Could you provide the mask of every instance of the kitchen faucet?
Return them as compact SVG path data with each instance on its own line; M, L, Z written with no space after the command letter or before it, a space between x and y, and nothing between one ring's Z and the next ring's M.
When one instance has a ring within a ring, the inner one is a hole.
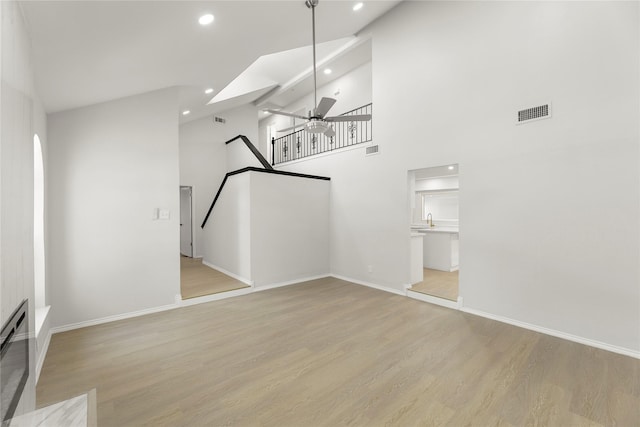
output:
M429 227L434 227L433 223L432 214L429 212L427 215L427 222L429 225Z

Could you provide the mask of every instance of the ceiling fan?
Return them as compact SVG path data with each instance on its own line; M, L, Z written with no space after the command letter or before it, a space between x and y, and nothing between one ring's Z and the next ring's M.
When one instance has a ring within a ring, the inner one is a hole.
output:
M309 112L309 116L304 116L297 114L271 109L263 110L270 113L280 115L307 120L303 125L298 125L278 130L278 132L285 132L303 126L309 133L322 133L328 137L335 137L335 132L330 123L339 122L366 121L371 120L371 114L342 116L325 116L336 102L334 98L323 97L318 104L317 100L316 53L315 28L315 8L318 4L320 0L306 0L305 5L312 10L312 29L313 51L314 101L315 109Z

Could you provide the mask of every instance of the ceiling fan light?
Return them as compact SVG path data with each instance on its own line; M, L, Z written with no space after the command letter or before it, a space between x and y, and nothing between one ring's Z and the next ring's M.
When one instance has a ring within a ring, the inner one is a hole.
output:
M326 132L329 128L329 124L325 121L320 119L314 119L312 118L304 125L306 130L311 133L322 133Z

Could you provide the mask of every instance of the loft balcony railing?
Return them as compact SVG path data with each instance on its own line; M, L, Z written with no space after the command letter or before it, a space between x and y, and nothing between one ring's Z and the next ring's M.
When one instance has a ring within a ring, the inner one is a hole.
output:
M331 124L336 134L332 137L328 137L323 134L314 134L307 132L303 129L281 137L272 139L272 165L279 164L312 156L372 141L372 119L368 121L335 122ZM342 114L341 116L372 114L372 102L360 107Z

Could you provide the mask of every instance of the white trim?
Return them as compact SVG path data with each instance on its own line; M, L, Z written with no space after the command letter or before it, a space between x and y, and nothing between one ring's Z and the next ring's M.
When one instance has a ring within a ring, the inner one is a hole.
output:
M327 273L328 274L323 274L319 275L282 282L260 286L254 287L254 292L262 291L277 288L296 284L300 284L308 281L315 280L328 277L331 277L331 275Z
M181 299L177 304L178 307L184 307L225 299L252 293L253 291L251 287L221 292L217 293L198 297L190 298L183 300Z
M190 191L189 197L190 207L190 226L191 234L190 239L191 251L191 255L186 255L181 252L181 255L191 258L195 258L195 247L196 249L195 234L196 234L194 228L196 218L195 216L194 187L190 185L180 185L179 188L181 192L183 188L188 188ZM182 207L180 204L180 209ZM178 217L181 213L180 211ZM180 223L180 228L182 225ZM181 227L180 232L181 234Z
M35 383L37 384L46 356L51 339L52 335L51 328L48 332L42 347L40 350L38 359L36 365L36 374Z
M197 226L196 220L195 197L195 186L191 185L191 198L190 196L191 204L191 246L191 254L192 258L196 258L196 249L197 245L196 238L196 231L195 227Z
M203 259L202 264L208 267L219 271L226 275L231 277L244 283L252 287L254 286L254 282L251 280L240 276L234 273L228 271L220 267L215 265L208 262Z
M429 295L407 289L407 297L429 303L437 305L456 310L460 310L462 305L462 298L459 296L457 301L454 301Z
M65 325L51 328L51 333L58 333L91 326L137 317L145 315L174 309L179 307L175 303L173 304L165 305L146 309L132 312L109 316L101 318Z
M37 338L39 336L42 327L49 314L51 306L47 305L48 306L39 307L35 309L35 332Z
M471 308L462 306L460 310L467 313L483 317L504 323L523 328L548 335L575 342L608 351L640 359L640 351L617 346L590 339L555 330L505 317L492 314Z
M335 274L331 274L330 276L338 279L350 282L356 284L376 289L403 296L406 296L405 292L397 289L391 288L384 286L371 283Z

